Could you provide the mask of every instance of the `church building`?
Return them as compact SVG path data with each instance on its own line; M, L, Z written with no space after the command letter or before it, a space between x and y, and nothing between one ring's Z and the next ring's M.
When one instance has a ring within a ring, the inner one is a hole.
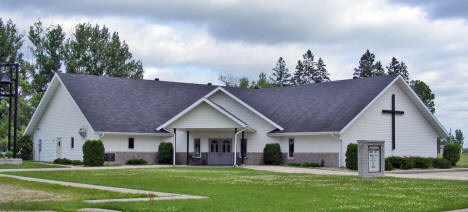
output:
M328 167L345 167L345 154L347 145L362 140L385 141L385 156L414 156L437 157L437 137L447 137L446 130L401 76L381 76L362 79L341 80L323 83L262 89L249 89L200 84L96 76L58 73L53 78L24 133L32 136L34 145L34 161L52 161L57 158L65 158L82 161L82 146L86 140L99 139L104 143L107 164L123 164L129 159L142 158L152 164L157 164L158 145L162 142L170 142L175 145L175 164L204 165L252 165L263 164L263 149L267 143L280 143L283 162L308 162L323 163Z

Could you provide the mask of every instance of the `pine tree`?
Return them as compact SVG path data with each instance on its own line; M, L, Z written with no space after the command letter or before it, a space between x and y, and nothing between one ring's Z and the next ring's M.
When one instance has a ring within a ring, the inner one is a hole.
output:
M307 75L305 70L304 67L303 63L299 60L297 63L296 68L296 70L293 75L292 79L292 83L295 85L299 85L306 84L307 80Z
M277 62L275 68L273 68L273 72L271 77L270 75L270 79L271 81L279 86L286 86L290 84L291 82L291 73L290 75L289 70L286 66L286 63L282 57L280 57Z
M362 78L377 76L385 75L384 69L383 69L380 61L378 61L374 63L375 59L375 55L368 50L366 50L366 52L361 56L358 67L354 69L354 72L353 77Z
M463 147L464 143L464 136L461 130L460 129L456 129L455 132L455 139L458 144Z
M316 67L313 72L312 77L313 82L317 83L324 82L328 82L330 81L329 74L326 68L324 67L326 66L322 58L319 58L318 63L317 61Z
M404 80L408 83L409 83L409 75L406 64L404 62L400 62L394 57L392 57L392 59L389 65L387 66L386 67L388 76L389 75L398 75L402 76Z
M35 63L32 66L31 74L32 78L32 86L35 92L40 94L46 90L48 84L56 72L60 72L63 57L60 51L65 39L65 35L60 25L52 26L49 27L44 31L42 24L40 20L30 27L28 37L32 45L29 49L35 59Z
M433 113L435 112L435 104L434 102L435 96L429 86L422 81L418 80L412 80L410 83L410 85L415 92L423 102L429 110Z
M121 42L117 32L110 34L108 28L104 26L102 28L98 25L92 26L88 23L85 23L76 25L72 38L67 39L64 48L64 62L67 73L73 73L99 75L133 78L143 78L143 67L141 61L133 59L132 53L129 50L129 48L125 41Z
M269 80L268 79L266 73L262 72L259 74L259 78L256 83L256 87L259 88L268 88L273 87Z

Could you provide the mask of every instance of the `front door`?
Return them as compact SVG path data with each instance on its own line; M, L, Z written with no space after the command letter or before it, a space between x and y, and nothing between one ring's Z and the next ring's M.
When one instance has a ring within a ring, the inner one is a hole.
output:
M211 165L232 165L233 163L232 145L232 140L230 139L209 139L209 145L208 164Z
M57 138L56 143L56 158L62 158L62 140L61 138Z

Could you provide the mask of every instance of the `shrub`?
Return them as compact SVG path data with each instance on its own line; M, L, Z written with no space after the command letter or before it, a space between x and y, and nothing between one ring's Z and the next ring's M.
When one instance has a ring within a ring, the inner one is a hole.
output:
M443 154L443 158L449 161L450 161L452 166L455 166L456 164L460 158L461 150L461 146L458 144L446 144L444 147Z
M29 136L22 136L18 141L18 156L24 160L32 160L33 158L33 142L31 137Z
M390 159L388 158L386 158L385 161L385 171L390 171L394 169L393 165L392 164Z
M68 165L72 164L72 160L65 158L58 158L54 160L53 163L58 164Z
M279 165L281 162L281 152L280 145L277 143L268 143L270 144L266 144L266 145L263 152L264 159L264 163L267 164Z
M312 163L314 162L309 163L305 162L307 163L303 163L302 166L303 167L319 167L321 166L317 163Z
M102 166L104 163L104 156L105 150L103 144L101 140L87 140L83 145L83 162L85 166Z
M173 147L172 143L168 142L163 142L159 144L158 151L158 162L162 164L172 164L173 162Z
M289 166L298 167L302 165L300 163L290 162L285 165Z
M356 144L351 143L349 144L348 144L345 156L346 156L345 163L346 161L346 167L349 169L356 170L358 169L357 158L358 145Z
M411 157L412 161L413 159L415 163L415 168L426 169L431 168L432 166L433 158L416 157Z
M443 158L437 158L433 160L433 164L431 165L435 168L444 169L449 169L451 167L451 163L450 161Z
M73 165L82 165L83 164L82 161L78 160L72 160L71 163Z
M131 165L146 165L147 163L147 161L141 158L136 158L138 159L133 159L127 160L126 164Z
M401 157L396 156L392 156L387 158L391 164L393 168L400 169L402 165L403 162L401 161L405 160Z
M404 157L401 162L402 162L400 168L403 169L411 169L415 168L415 160L413 158L405 157Z
M13 158L13 154L14 156L13 152L9 151L7 151L4 155L5 158Z

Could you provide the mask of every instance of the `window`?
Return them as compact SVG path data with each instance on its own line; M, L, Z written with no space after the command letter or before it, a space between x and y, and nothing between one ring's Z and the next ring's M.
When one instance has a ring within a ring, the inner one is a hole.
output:
M230 147L231 147L230 142L229 140L225 140L223 143L223 152L231 152Z
M42 141L40 138L38 141L38 151L41 152L42 150Z
M218 142L216 140L212 140L214 141L211 141L211 152L218 152Z
M200 140L201 139L197 138L195 139L194 140L194 157L196 158L200 158L201 156L200 141Z
M71 137L71 142L70 140L71 144L70 142L71 149L74 149L74 137Z
M130 149L134 149L134 138L129 138L128 141L128 148Z
M289 152L288 157L292 158L293 156L294 158L294 138L290 138L289 141Z
M109 162L115 161L115 153L105 153L104 156L104 161L111 161Z

